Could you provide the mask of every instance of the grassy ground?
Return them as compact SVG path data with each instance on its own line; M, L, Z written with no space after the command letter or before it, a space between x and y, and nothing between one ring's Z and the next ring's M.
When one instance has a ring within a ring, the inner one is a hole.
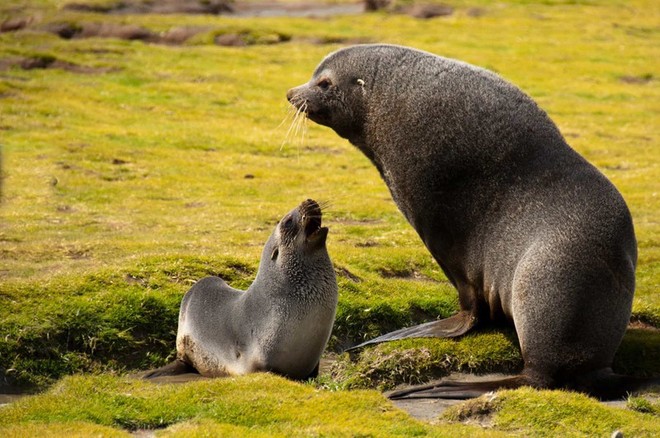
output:
M0 410L0 432L4 437L35 436L91 436L130 436L128 432L143 429L155 429L157 436L363 436L383 437L400 436L504 436L510 433L525 436L554 436L567 434L573 436L609 436L614 430L621 430L625 436L653 436L660 433L658 417L648 411L657 408L657 402L641 406L633 398L629 403L635 410L606 407L585 396L557 391L536 391L529 389L501 392L494 396L483 397L452 409L431 425L414 420L398 409L374 390L362 390L333 392L291 382L273 375L257 374L249 376L175 385L157 386L146 382L106 376L65 378L45 394L25 399Z
M0 34L0 140L3 178L0 216L0 370L10 382L46 385L65 375L78 372L114 373L160 365L172 355L179 299L194 281L207 274L220 275L236 287L245 288L254 276L262 246L280 216L307 197L328 201L329 250L337 269L341 296L331 349L405 325L453 313L457 308L456 294L396 208L369 160L328 129L309 124L305 133L287 134L291 119L287 117L286 90L307 80L318 61L331 50L359 40L410 45L493 69L532 95L558 124L571 145L601 169L621 191L632 209L639 245L638 283L632 318L660 328L660 232L658 118L660 112L658 8L653 1L551 1L523 2L453 1L454 15L424 22L404 15L376 14L318 19L296 18L243 18L173 15L106 15L63 10L64 0L25 0L2 3L0 19L30 18L26 29ZM340 388L385 387L460 370L483 371L514 370L521 367L514 334L502 331L475 334L459 341L418 341L379 347L352 361L343 356L321 384ZM660 340L657 330L630 329L615 363L617 370L639 374L660 373ZM139 27L159 36L183 27L196 34L179 46L111 38L61 38L51 32L56 28L88 29L102 22L126 31L126 26ZM243 35L248 47L222 47L212 43L222 34ZM222 427L204 420L196 429ZM339 392L331 397L352 397L351 392ZM107 428L121 425L97 422Z

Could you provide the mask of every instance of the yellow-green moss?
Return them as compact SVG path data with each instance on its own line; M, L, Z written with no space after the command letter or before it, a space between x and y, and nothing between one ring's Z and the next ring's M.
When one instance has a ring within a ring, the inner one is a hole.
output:
M494 395L486 395L451 408L443 413L442 418L451 422L485 421L496 430L521 434L527 436L609 436L618 429L625 436L656 436L660 431L660 423L653 416L614 407L605 406L597 401L580 394L563 391L538 391L527 387L515 390L501 391Z
M334 49L357 40L410 45L493 69L528 92L555 120L571 145L602 170L619 187L633 214L640 249L633 319L660 327L660 235L658 189L660 153L656 130L660 98L658 83L660 43L655 2L647 0L601 2L565 0L523 1L450 0L454 14L429 21L385 13L330 18L237 18L183 15L105 15L64 10L61 0L26 0L0 4L0 21L15 17L32 17L27 29L0 34L0 148L2 168L2 199L0 203L0 369L12 380L44 384L74 372L113 372L162 364L172 352L179 299L192 282L204 275L219 274L241 289L251 283L264 243L279 216L308 197L332 202L324 217L330 227L328 246L339 276L340 303L331 347L336 349L387 331L457 311L457 295L392 201L387 189L366 157L328 129L309 123L305 135L287 135L292 115L287 116L286 90L307 80L320 59ZM353 362L339 361L339 374L327 386L388 386L454 370L507 370L520 365L514 342L501 333L483 333L457 341L416 341L379 347ZM181 47L105 38L64 40L46 30L51 23L66 22L78 26L99 21L143 27L156 35L182 26L205 30ZM657 373L657 334L635 329L628 333L614 363L618 370L639 374ZM213 37L229 31L273 43L272 35L285 35L284 43L219 48ZM22 69L21 59L46 59L45 69ZM405 370L394 366L404 358L411 365ZM202 427L225 427L202 422Z

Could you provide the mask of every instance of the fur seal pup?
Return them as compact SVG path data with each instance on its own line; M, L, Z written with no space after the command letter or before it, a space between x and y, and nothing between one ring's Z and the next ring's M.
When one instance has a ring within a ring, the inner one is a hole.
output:
M326 249L327 228L322 226L322 213L319 204L312 200L307 200L281 219L265 245L256 279L245 292L230 287L218 277L206 277L195 284L185 295L181 303L176 344L177 358L173 363L145 374L145 378L179 374L193 371L208 377L239 375L261 371L271 371L293 379L313 378L318 374L319 360L330 336L334 321L338 297L338 289L334 269Z
M570 387L603 398L622 396L635 382L610 371L613 358L629 322L635 285L637 247L631 216L622 196L606 177L569 146L547 114L521 90L488 70L411 48L389 45L358 45L333 52L320 62L309 82L288 91L286 98L312 121L331 128L362 151L376 167L400 209L459 293L460 312L452 317L393 332L356 346L412 337L457 337L486 322L504 321L515 326L525 366L520 376L495 383L438 385L392 397L472 397L495 388L528 385L541 388Z

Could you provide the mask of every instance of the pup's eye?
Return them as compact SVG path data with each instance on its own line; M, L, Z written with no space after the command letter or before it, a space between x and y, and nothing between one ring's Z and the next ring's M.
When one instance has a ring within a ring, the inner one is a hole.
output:
M272 253L271 258L271 260L276 260L279 254L279 249L277 248L275 248Z
M293 220L292 218L288 218L283 225L284 225L285 228L291 228L293 225Z
M330 80L326 78L325 78L321 80L317 83L317 85L318 87L325 91L326 90L332 85Z

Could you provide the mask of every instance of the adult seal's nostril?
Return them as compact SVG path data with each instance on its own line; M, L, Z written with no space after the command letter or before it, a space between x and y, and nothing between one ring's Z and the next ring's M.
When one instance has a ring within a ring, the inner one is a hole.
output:
M628 324L634 291L637 247L630 213L621 195L605 177L567 144L556 126L529 96L494 73L471 65L410 48L388 45L357 45L329 54L318 66L311 81L289 91L288 96L293 105L304 96L308 119L329 127L358 147L376 166L398 206L458 291L461 311L453 317L394 332L361 345L411 337L451 337L463 335L479 323L505 320L516 328L525 364L523 374L501 386L573 387L600 396L625 394L624 381L611 373L612 360ZM326 92L317 85L332 77L332 85ZM477 387L472 394L497 388L491 384ZM446 387L431 391L441 395Z
M302 87L294 87L296 88L292 88L287 91L287 100L292 103L295 103L296 101L301 102L304 100L300 98L300 92ZM299 105L294 105L297 106Z
M234 290L218 277L207 277L196 283L185 295L181 304L177 337L177 359L173 363L145 374L146 378L196 371L204 376L213 377L244 374L259 371L272 371L294 379L303 379L317 376L320 357L330 336L334 321L338 297L335 273L325 245L328 228L321 228L321 209L315 201L307 200L286 215L278 224L264 248L257 276L247 291ZM310 248L308 231L315 236L314 245ZM310 222L314 224L314 230L309 229Z

